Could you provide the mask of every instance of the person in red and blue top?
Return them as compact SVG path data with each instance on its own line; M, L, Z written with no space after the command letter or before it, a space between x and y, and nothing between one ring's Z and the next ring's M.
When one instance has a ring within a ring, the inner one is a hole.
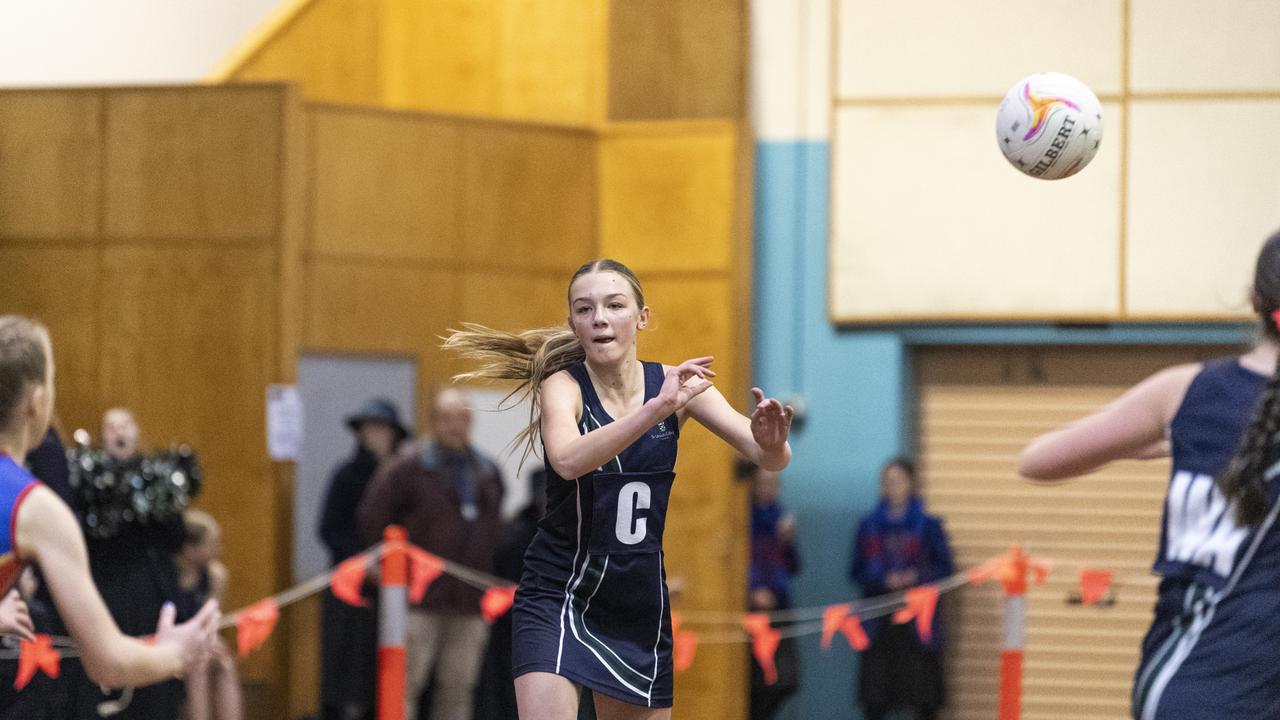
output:
M1164 506L1160 543L1152 571L1161 577L1151 626L1143 641L1131 697L1134 720L1200 720L1204 718L1280 718L1280 528L1275 527L1280 514L1280 364L1280 230L1266 239L1257 258L1250 301L1259 324L1258 342L1244 354L1167 368L1149 377L1094 414L1035 439L1023 451L1019 470L1025 478L1055 480L1088 474L1117 459L1172 458L1171 473Z
M665 720L671 716L673 681L670 601L663 562L662 536L682 425L692 417L754 463L770 469L783 469L791 459L788 438L793 411L754 388L755 404L750 419L736 411L713 386L712 357L700 357L672 366L637 359L636 336L648 325L649 313L638 279L624 264L608 259L583 264L569 281L567 326L511 333L474 326L451 335L444 345L484 364L481 369L458 379L513 379L534 396L533 418L520 439L541 440L547 474L547 511L528 550L513 610L513 671L520 717L541 720L573 720L578 714L579 688L591 688L598 717L604 720Z
M117 628L92 581L80 525L65 502L23 468L15 458L20 458L47 433L54 401L54 362L48 331L41 325L21 316L0 316L0 594L6 594L26 565L38 566L51 592L57 609L78 646L84 670L96 684L106 687L142 686L174 678L204 659L215 633L219 617L217 602L209 601L190 621L174 625L175 608L171 605L162 610L152 643L124 636ZM14 698L0 698L0 715Z
M941 520L925 512L915 465L910 459L899 457L886 463L881 472L881 502L858 527L849 575L869 598L941 580L954 572L952 553ZM932 719L945 702L945 688L940 653L942 641L941 613L934 615L932 633L927 641L922 639L914 624L894 624L881 617L863 622L871 643L860 659L859 700L866 720L881 720L897 707L915 708L917 718Z

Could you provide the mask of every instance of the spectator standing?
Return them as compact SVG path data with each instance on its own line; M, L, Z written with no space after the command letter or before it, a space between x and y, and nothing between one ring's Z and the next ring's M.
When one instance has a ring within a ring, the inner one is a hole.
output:
M356 446L352 456L335 469L326 492L319 525L319 534L329 552L331 565L336 565L368 548L357 522L357 508L378 468L392 457L408 433L393 402L383 398L372 398L344 421L356 436ZM374 607L351 607L326 590L322 606L322 647L321 720L374 720L376 696L377 615Z
M864 596L877 596L936 581L954 573L948 538L939 519L926 513L919 491L919 479L913 461L899 456L885 464L881 472L881 500L873 512L861 522L857 532L850 572L851 579L861 586ZM865 622L870 644L860 661L859 698L866 720L882 720L895 708L912 708L920 720L932 720L945 701L944 679L941 661L941 613L935 613L930 640L922 641L914 623L895 624L882 617Z
M443 558L491 574L501 521L502 483L497 465L471 444L471 411L465 394L450 387L439 392L433 401L431 435L376 474L359 506L358 519L368 542L380 537L385 527L393 523L405 527L411 542ZM490 630L480 614L481 591L454 578L443 575L432 584L419 606L411 609L407 622L406 720L417 720L418 697L434 674L431 720L472 720L474 692Z

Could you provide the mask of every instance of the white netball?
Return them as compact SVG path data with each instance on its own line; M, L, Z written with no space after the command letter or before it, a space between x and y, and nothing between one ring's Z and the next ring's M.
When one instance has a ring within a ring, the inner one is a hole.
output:
M1017 169L1028 176L1048 180L1066 178L1079 172L1093 159L1100 145L1103 129L1100 102L1094 93L1082 82L1071 76L1053 71L1028 76L1014 85L1006 94L998 110L996 128L999 147L1006 159Z

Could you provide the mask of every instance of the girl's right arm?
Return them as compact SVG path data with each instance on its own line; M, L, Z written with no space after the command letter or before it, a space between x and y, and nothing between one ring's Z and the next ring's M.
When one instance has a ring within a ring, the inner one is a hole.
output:
M589 433L580 434L577 427L582 413L581 393L577 382L565 371L556 372L540 384L541 434L548 461L557 474L566 479L576 479L607 463L650 429L682 407L691 399L712 386L709 378L715 375L707 366L711 357L689 360L672 370L681 384L678 392L664 392L644 403L639 409Z
M1089 473L1115 460L1159 457L1168 448L1164 443L1166 429L1200 366L1192 364L1172 367L1152 375L1095 413L1035 439L1021 452L1019 474L1034 480L1057 480Z

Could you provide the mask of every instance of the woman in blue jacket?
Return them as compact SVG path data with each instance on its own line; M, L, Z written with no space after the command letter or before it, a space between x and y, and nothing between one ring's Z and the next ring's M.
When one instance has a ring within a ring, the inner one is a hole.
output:
M940 580L954 573L952 555L941 521L925 512L914 462L901 456L886 463L881 472L881 499L876 509L859 524L849 577L861 587L865 597L873 597ZM883 618L865 622L871 644L861 658L859 698L866 720L881 720L897 707L913 708L921 720L931 720L944 702L944 683L940 659L941 639L939 615L935 614L932 634L927 642L920 638L914 623L898 625Z

